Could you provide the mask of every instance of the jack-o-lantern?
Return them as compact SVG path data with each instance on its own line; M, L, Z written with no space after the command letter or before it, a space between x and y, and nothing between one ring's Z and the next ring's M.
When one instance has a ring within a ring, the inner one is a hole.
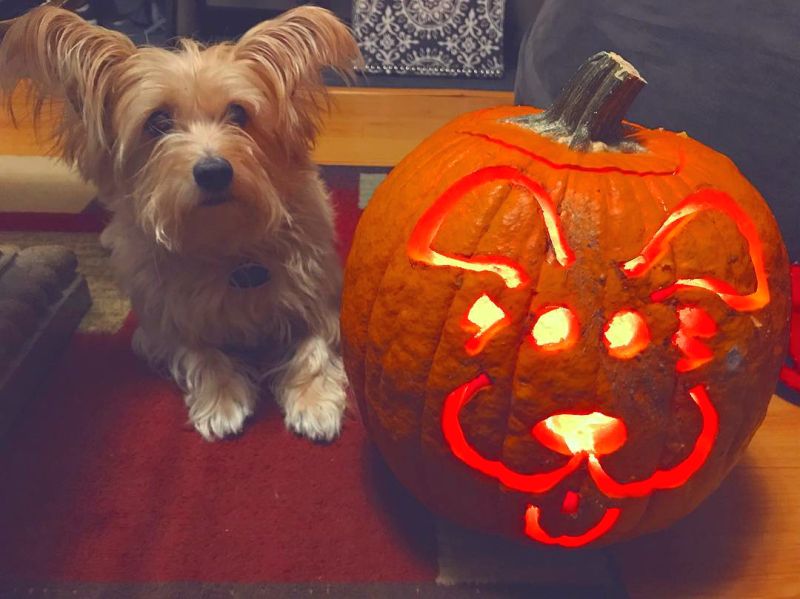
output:
M789 263L776 223L763 199L727 158L680 133L649 130L621 120L644 82L633 67L614 54L602 53L587 61L548 111L508 106L467 114L435 133L397 166L373 196L358 227L346 269L341 326L346 367L366 428L395 475L433 510L470 527L564 547L605 544L664 527L691 511L717 487L739 458L763 418L778 377L788 341Z

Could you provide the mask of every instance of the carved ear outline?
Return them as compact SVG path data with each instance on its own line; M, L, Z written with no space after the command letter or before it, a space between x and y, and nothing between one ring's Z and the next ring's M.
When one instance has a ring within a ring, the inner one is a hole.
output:
M507 166L495 166L484 168L462 178L446 189L418 221L408 241L407 252L410 260L434 266L448 266L474 272L491 272L501 277L510 290L527 284L531 279L520 264L503 256L458 257L441 253L432 249L433 242L446 217L455 205L474 189L489 182L508 181L527 190L538 203L543 214L545 225L554 250L557 262L565 268L571 265L575 258L562 230L560 220L551 197L542 186L513 167Z
M674 283L651 294L651 299L656 302L661 302L682 289L704 289L716 295L732 309L743 312L759 310L769 303L770 296L764 259L762 241L752 220L734 201L727 193L718 190L704 189L689 195L671 211L659 229L651 238L637 256L621 265L622 270L630 279L644 275L666 251L670 242L682 226L698 215L710 210L722 212L731 218L748 244L750 258L756 275L756 288L752 293L742 294L725 281L709 277L686 279L679 279Z

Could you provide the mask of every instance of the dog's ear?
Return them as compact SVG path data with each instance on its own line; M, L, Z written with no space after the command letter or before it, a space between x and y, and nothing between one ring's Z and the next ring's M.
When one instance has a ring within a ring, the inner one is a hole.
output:
M291 10L275 19L260 23L245 33L235 46L235 57L248 63L257 74L278 106L279 114L296 121L315 121L318 117L308 103L317 105L325 97L322 76L322 69L331 68L346 80L352 79L354 70L361 62L361 56L356 42L347 26L328 10L311 6L303 6ZM311 113L304 113L304 105Z
M0 45L0 89L4 94L10 107L11 95L20 80L30 80L35 110L40 109L43 101L55 97L65 97L88 131L105 146L106 140L104 122L107 103L112 93L114 69L135 51L135 45L125 35L100 27L91 25L74 13L51 6L41 6L16 19L6 26Z
M298 85L320 77L321 70L327 67L335 70L345 78L352 76L353 69L360 59L359 49L348 27L327 9L310 6L303 6L288 11L279 17L256 25L244 34L236 46L236 58L254 62L270 75L273 82L284 87L282 95L290 96Z

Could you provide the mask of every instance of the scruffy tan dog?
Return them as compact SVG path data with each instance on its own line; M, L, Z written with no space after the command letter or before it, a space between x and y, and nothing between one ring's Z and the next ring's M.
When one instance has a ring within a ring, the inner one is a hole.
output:
M135 46L126 36L89 24L71 12L49 6L36 8L10 25L0 45L0 87L8 97L21 79L31 79L32 101L38 108L45 97L66 97L57 140L63 158L97 186L100 198L114 215L100 239L111 250L111 259L119 284L130 297L140 323L133 340L134 350L156 367L167 369L184 391L191 423L209 441L240 432L256 401L261 382L268 379L290 429L311 439L328 440L338 435L345 403L345 377L339 353L338 309L341 270L335 253L332 206L309 154L326 100L320 70L328 66L348 75L360 55L349 30L327 10L303 6L254 27L237 42L205 47L184 39L177 51Z

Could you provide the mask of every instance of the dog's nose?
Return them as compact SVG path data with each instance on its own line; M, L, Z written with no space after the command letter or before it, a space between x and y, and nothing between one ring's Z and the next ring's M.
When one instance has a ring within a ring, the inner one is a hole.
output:
M229 161L221 157L207 157L198 161L193 168L193 176L198 186L207 191L214 192L219 192L225 190L231 183L233 176L233 168Z
M574 455L580 453L587 453L595 455L606 455L614 452L624 445L627 438L627 433L625 425L620 419L597 412L586 414L558 414L541 421L533 427L532 433L535 438L546 447L564 455Z

